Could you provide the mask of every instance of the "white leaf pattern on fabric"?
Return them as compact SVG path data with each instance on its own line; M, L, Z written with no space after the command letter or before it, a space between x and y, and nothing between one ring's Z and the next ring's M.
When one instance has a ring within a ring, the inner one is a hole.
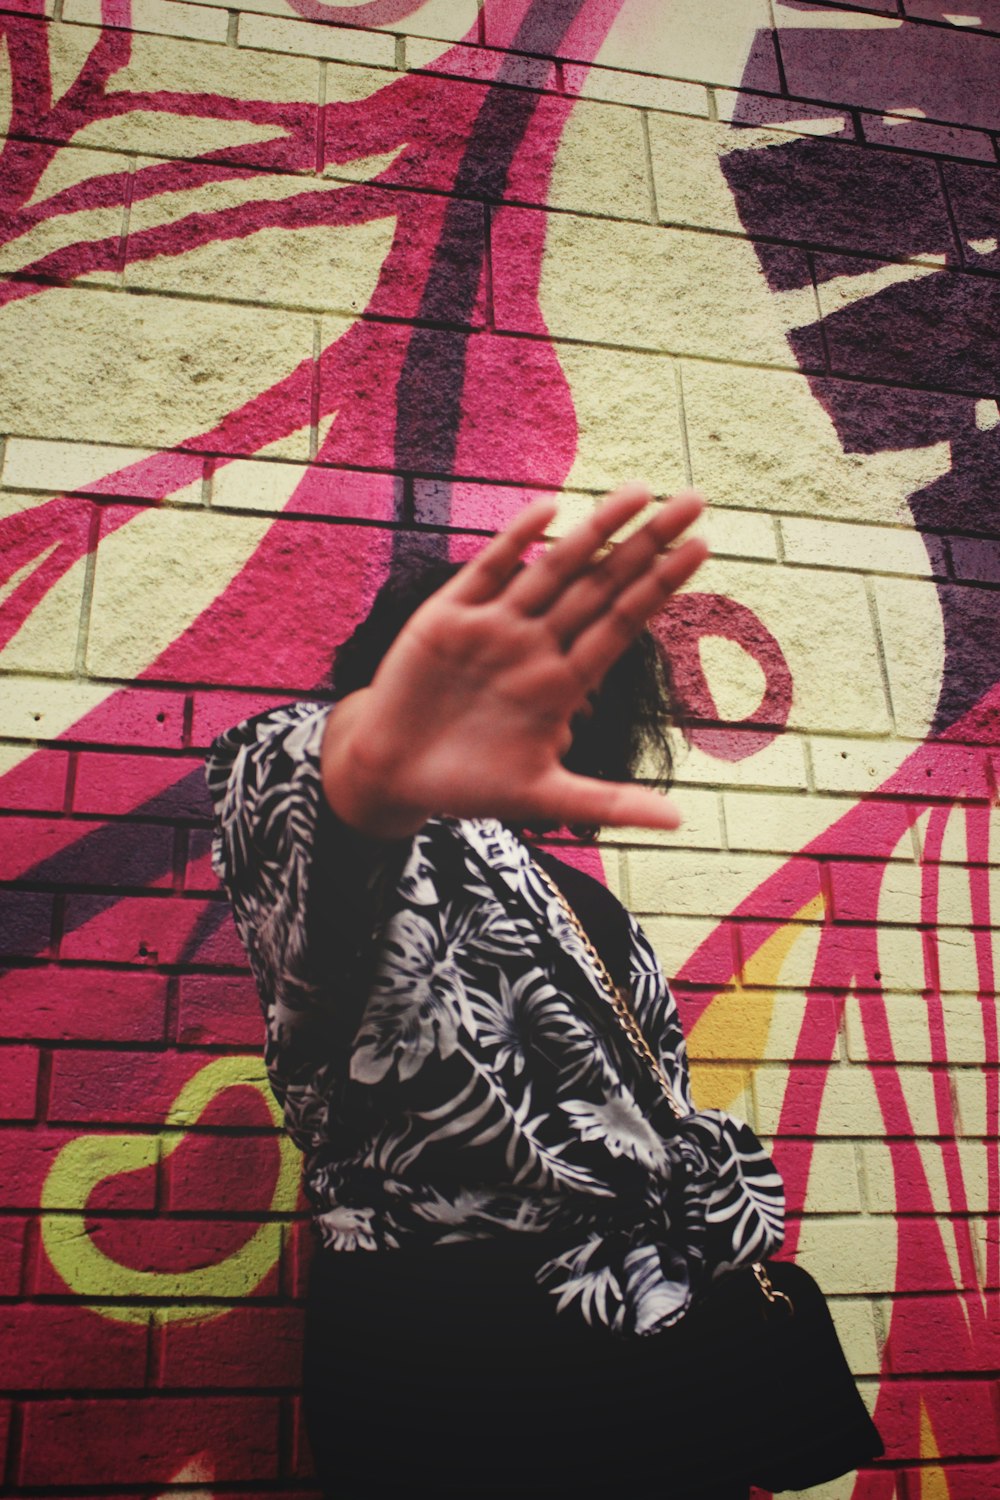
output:
M324 1244L333 1250L373 1252L472 1238L534 1235L539 1237L538 1279L562 1312L630 1334L652 1334L680 1318L702 1285L725 1269L773 1254L782 1241L784 1206L780 1177L749 1127L718 1111L694 1111L678 1012L651 947L635 921L629 918L631 1005L688 1116L678 1122L642 1112L632 1084L620 1075L621 1037L588 954L520 839L495 820L434 819L402 845L367 840L337 822L323 799L319 752L329 707L301 703L261 715L219 737L208 759L208 780L218 819L212 861L228 892L261 996L267 1069L290 1134L305 1154L305 1185Z

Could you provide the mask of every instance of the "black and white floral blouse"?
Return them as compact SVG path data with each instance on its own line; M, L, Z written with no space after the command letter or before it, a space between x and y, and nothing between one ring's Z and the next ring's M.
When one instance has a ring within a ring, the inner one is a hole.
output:
M301 703L254 718L219 737L208 759L208 780L219 823L213 854L259 987L266 1020L266 1064L290 1134L305 1155L305 1183L323 1241L332 1251L369 1251L512 1234L539 1236L538 1281L554 1295L557 1308L624 1333L651 1334L679 1319L704 1281L732 1266L770 1256L783 1240L783 1190L772 1163L748 1126L717 1110L694 1111L679 1122L615 1022L594 964L524 844L496 820L431 819L412 840L378 845L338 823L321 792L320 747L329 707ZM691 1106L687 1060L675 1005L648 941L630 917L631 1005L679 1098Z

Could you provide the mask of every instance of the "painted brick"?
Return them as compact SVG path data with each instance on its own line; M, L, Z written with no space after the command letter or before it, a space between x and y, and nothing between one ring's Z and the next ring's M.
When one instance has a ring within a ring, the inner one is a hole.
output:
M838 1064L821 1070L807 1065L788 1070L769 1065L758 1068L754 1081L759 1127L764 1134L776 1134L780 1123L782 1133L815 1133L836 1138L938 1133L939 1122L933 1082L926 1072L910 1068L893 1069L899 1088L894 1082L883 1107L870 1068ZM905 1119L897 1104L900 1096L908 1109Z
M644 917L643 929L653 948L666 975L672 976L682 972L686 983L724 984L739 972L733 935L723 947L724 958L720 959L718 947L713 945L707 953L702 952L702 945L715 935L721 924L713 917L655 916ZM727 971L720 975L719 964Z
M21 1275L24 1258L28 1220L5 1216L0 1221L0 1297L16 1297L21 1290Z
M974 6L964 7L960 10L953 9L948 0L905 0L904 10L908 17L946 22L957 28L973 28L994 32L1000 31L1000 0L977 0Z
M789 1213L829 1214L857 1214L862 1207L856 1146L849 1142L782 1139L779 1150L780 1167L786 1177L786 1208Z
M792 94L835 99L881 113L904 106L955 124L994 129L1000 121L988 84L1000 65L1000 41L939 27L908 26L904 44L900 46L899 19L847 16L846 22L822 7L778 3L774 10L787 84Z
M1000 581L1000 544L983 538L949 538L948 548L952 572L958 580L994 584Z
M0 1306L0 1332L5 1352L3 1380L7 1389L61 1390L142 1387L146 1381L147 1335L145 1325L124 1325L77 1306L44 1306L26 1303L16 1307Z
M707 93L703 86L632 72L625 72L603 67L587 67L570 63L563 67L563 80L566 91L581 98L601 100L648 109L704 117L708 114Z
M200 41L225 43L227 37L228 13L223 9L203 4L186 3L182 0L133 0L128 13L128 30L166 36L185 37ZM103 24L100 0L66 0L62 13L63 21L96 26Z
M779 523L783 544L784 557L787 562L868 572L874 571L924 576L930 571L926 548L920 534L910 529L893 529L824 522L802 517L783 517Z
M927 1177L934 1209L940 1213L957 1212L988 1213L991 1207L990 1168L992 1154L989 1142L949 1141L944 1146L930 1142L920 1142L918 1146L920 1161ZM891 1148L881 1143L870 1142L860 1146L864 1175L867 1205L870 1212L891 1214L898 1211L905 1190L897 1183ZM906 1176L913 1171L908 1159L900 1164L900 1171ZM958 1182L950 1181L957 1170Z
M679 915L727 915L754 890L756 916L793 917L802 905L801 881L790 881L786 889L774 887L765 893L758 889L781 868L787 870L789 862L773 857L704 852L699 854L681 849L630 850L626 856L631 906L638 913L656 913L667 909ZM807 861L795 861L789 874L800 872L806 883L819 887L818 867Z
M913 580L879 578L872 584L881 630L884 659L897 733L922 740L926 734L937 703L943 652L939 607L934 585ZM962 594L966 596L976 591L963 589Z
M849 998L846 1012L848 1055L861 1061L867 1057L864 1025L867 1018L878 1036L884 1014L888 1019L894 1056L901 1062L932 1062L947 1058L949 1064L977 1066L985 1061L994 1004L992 997L981 1000L973 995L946 994L937 1001L929 1001L913 996L888 996L884 1008L880 1000L867 996Z
M818 790L862 794L879 789L910 796L945 795L987 799L990 794L983 751L936 743L931 754L919 754L911 757L912 747L897 741L855 740L814 736L810 739L809 747L815 782ZM891 788L883 787L891 779Z
M209 818L211 813L202 760L104 753L82 752L78 755L73 800L74 811L86 814L125 814L137 812L141 815L169 818Z
M921 1384L919 1398L927 1412L937 1454L942 1457L995 1457L998 1437L994 1401L995 1383L986 1381L953 1381L924 1380ZM889 1452L894 1450L902 1457L916 1458L920 1456L913 1441L913 1393L907 1382L890 1382L884 1386L879 1405L879 1426ZM908 1447L901 1447L909 1439Z
M241 18L237 37L241 46L261 49L265 51L299 55L392 68L395 64L395 42L392 36L340 26L324 26L288 19L271 18L256 14L245 14Z
M854 134L852 118L848 112L785 98L745 93L719 88L715 92L718 120L737 124L744 128L755 126L784 131L797 135L842 136L850 139ZM729 140L729 145L742 149L739 140Z
M150 1042L164 1037L167 984L166 978L92 969L74 969L51 967L12 970L0 979L0 1027L8 1037L65 1040Z
M996 163L991 139L986 134L957 127L934 124L900 114L879 116L862 114L861 123L865 138L870 144Z
M177 1039L180 1044L200 1046L220 1045L254 1047L260 1044L262 1036L260 1003L254 983L249 977L228 976L187 975L180 980Z
M962 1133L967 1136L988 1136L995 1133L996 1127L994 1100L996 1096L996 1066L989 1067L956 1069L953 1075L954 1090Z
M792 363L777 307L754 296L760 273L752 247L737 239L558 214L548 220L541 303L545 324L554 337L683 354L705 354L780 366ZM495 216L493 235L494 305L498 329L540 332L538 312L525 266L525 248L534 232L529 211L509 209ZM630 286L630 296L624 304L620 294L622 283Z
M111 1209L152 1210L155 1200L155 1174L153 1168L134 1170L136 1155L132 1142L123 1137L94 1135L88 1138L86 1148L75 1147L78 1170L83 1181L95 1183L88 1199L89 1208L97 1212ZM35 1130L12 1128L0 1132L0 1190L3 1207L38 1209L43 1185L56 1158L65 1147L79 1139L77 1132L42 1128ZM79 1182L66 1183L66 1202L51 1201L49 1207L76 1208L80 1189Z
M950 470L949 440L969 424L967 402L920 391L886 391L882 388L762 370L733 370L720 365L684 364L684 401L694 481L719 504L891 525L910 519L908 497ZM812 326L817 314L799 305L795 318Z
M947 162L942 169L950 203L956 219L961 250L965 263L977 269L997 269L1000 265L1000 248L997 241L997 214L1000 209L1000 188L994 171Z
M784 796L761 793L730 791L723 798L726 828L730 846L737 850L784 850L795 852L808 846L836 825L837 853L845 855L864 855L873 853L871 832L848 816L856 804L852 801L831 796ZM913 850L907 838L892 850L892 858L913 859Z
M981 1371L988 1374L999 1366L996 1330L988 1330L986 1338L973 1340L969 1333L967 1305L964 1297L945 1293L934 1296L914 1296L896 1303L892 1309L891 1335L887 1348L892 1373L898 1375L923 1374L926 1369L929 1351L933 1351L934 1366L941 1373Z
M56 1121L144 1124L162 1124L184 1085L209 1063L198 1055L154 1052L66 1051L59 1051L53 1058L49 1119ZM228 1123L256 1125L269 1122L256 1081L262 1077L262 1065L256 1058L245 1058L233 1072L240 1084L227 1087ZM173 1124L195 1123L197 1117L183 1120L174 1116Z
M159 500L162 495L162 466L149 462L156 457L155 450L46 439L11 438L4 447L3 482L10 487L32 490L120 495L124 498ZM176 468L179 480L184 483L199 476L204 461L194 455L171 455L171 466ZM95 169L107 170L106 158L96 153L80 153Z
M752 0L736 9L725 0L675 0L667 14L659 16L657 26L650 28L642 11L623 11L601 47L597 60L606 67L719 84L739 85L750 55L755 72L762 79L758 87L780 90L766 4ZM519 16L522 8L512 0L485 0L486 40L492 45L504 45L514 15Z
M154 1334L156 1385L163 1387L218 1387L227 1388L268 1387L299 1387L301 1376L302 1311L294 1307L238 1307L220 1318L192 1321L155 1315Z
M421 525L449 525L493 532L502 529L525 505L547 492L511 486L417 479L413 483L414 520ZM559 511L547 531L548 536L560 536L594 512L594 502L591 496L561 494L559 498Z
M270 1208L281 1157L278 1136L273 1132L269 1135L212 1136L188 1134L163 1163L164 1203L170 1211L218 1213ZM210 1116L206 1115L201 1123L210 1123Z
M25 758L21 748L1 747L0 752L0 797L6 809L29 811L60 811L64 806L67 776L70 757L66 752L42 749L34 750ZM13 763L6 769L6 758L10 753Z
M285 1226L283 1255L282 1259L283 1293L300 1300L306 1296L310 1266L317 1247L316 1236L310 1221L300 1219Z
M161 1396L153 1400L104 1399L32 1402L25 1408L21 1453L16 1478L23 1485L71 1484L84 1472L91 1484L168 1482L176 1474L178 1453L212 1452L216 1481L277 1478L279 1403L274 1399L202 1396L195 1398Z
M4 733L19 740L53 739L73 728L73 738L90 743L145 745L157 748L179 748L182 742L184 701L182 694L130 688L109 695L107 687L44 679L12 678L4 684Z
M692 1066L691 1083L693 1100L697 1109L718 1109L731 1112L756 1127L756 1120L751 1072L746 1069L729 1065L695 1062Z
M297 1398L293 1402L292 1456L291 1463L291 1472L295 1477L308 1479L315 1477L315 1468L305 1423L302 1398Z
M220 882L212 867L212 845L213 835L211 830L195 828L191 830L188 836L188 855L183 877L183 886L186 891L199 893L206 892L217 894L220 889Z
M769 516L720 508L713 506L705 512L692 533L702 535L707 543L713 556L726 556L771 561L777 559L777 541L774 524Z
M215 1282L213 1296L237 1302L245 1298L274 1296L278 1285L277 1263L280 1249L280 1226L275 1223L260 1224L246 1218L213 1220L121 1217L99 1219L89 1212L85 1229L92 1246L107 1262L95 1276L81 1273L74 1289L93 1300L108 1295L109 1290L134 1291L128 1273L140 1273L139 1293L171 1303L197 1294L199 1273L209 1268L224 1268L224 1274ZM38 1254L32 1292L38 1296L65 1295L66 1285L43 1251ZM53 1249L61 1241L64 1246L79 1238L82 1223L75 1215L50 1222L46 1240ZM259 1251L250 1263L240 1257L241 1250L256 1236ZM254 1267L270 1266L262 1280L256 1280Z
M683 804L684 826L684 846L688 848L720 849L721 845L721 831L719 819L720 804L718 795L712 790L691 789L686 792ZM607 828L602 834L602 847L626 844L661 847L677 849L679 836L673 831L631 827Z
M408 38L406 45L406 62L409 70L425 69L442 75L490 82L497 80L511 86L543 90L557 88L556 67L546 59L520 55L512 52L472 46L455 46L444 51L430 39Z
M0 890L0 955L25 957L44 956L49 951L52 924L53 898L48 895L7 888Z
M303 466L249 459L238 459L215 468L212 477L212 507L311 515L329 515L387 521L396 517L402 507L402 484L396 476L334 469L311 469Z
M153 296L143 296L139 312L134 299L91 288L63 288L58 298L26 297L7 306L11 355L0 374L0 420L27 436L42 437L56 429L66 436L113 444L131 440L143 447L168 447L188 441L191 433L211 428L252 393L262 391L312 357L311 320L293 313ZM300 395L289 392L284 399L291 428L309 425L309 392L303 387ZM40 346L50 351L43 377L30 352ZM95 379L85 399L79 376L82 368L92 369ZM235 56L231 49L204 48L215 57ZM306 457L306 439L294 445L300 450L287 456ZM116 78L124 89L126 68ZM157 50L171 44L157 38Z
M6 1465L8 1450L8 1444L12 1413L12 1406L10 1402L0 1402L0 1457Z
M722 761L693 744L678 751L675 769L677 785L709 783L714 786L741 786L804 791L809 787L805 761L805 742L798 735L786 733L775 739L768 732L732 731L738 737L738 746L744 752L738 761ZM678 793L679 805L683 805L683 793Z
M129 897L111 901L105 896L68 896L64 916L64 931L60 951L63 958L149 965L187 963L209 966L245 965L246 957L235 931L228 906L215 902Z
M921 896L926 871L920 866L897 860L886 865L881 871L877 905L878 920L882 923L915 924L923 920ZM833 914L838 921L871 922L875 914L871 888L871 867L836 861L827 866L832 892ZM938 925L953 923L964 925L969 921L967 893L964 905L949 900L949 891L943 889L936 916ZM941 866L936 878L941 886L947 887L946 868Z
M693 1027L686 1028L690 1051L701 1058L750 1061L828 1061L830 1053L828 1036L836 1033L836 1015L833 1001L827 998L790 994L741 989L716 993ZM694 975L686 972L687 982L694 982ZM807 1007L811 1025L804 1025Z
M550 177L530 153L518 153L508 180L506 198L531 204L542 199L552 208L610 215L618 219L634 218L648 221L653 217L646 162L646 150L641 118L637 111L606 104L576 103L565 125ZM544 195L538 191L537 183L548 184Z
M193 694L192 744L201 750L206 750L218 735L248 718L289 702L294 695L290 693L281 695L237 692L221 689L216 691L200 691Z
M34 880L63 885L163 886L172 883L173 835L170 829L148 825L11 816L0 820L0 878L10 880L25 876Z
M37 1102L39 1056L36 1049L27 1047L5 1046L0 1049L0 1097L3 1101L3 1117L8 1120L31 1120L36 1116Z

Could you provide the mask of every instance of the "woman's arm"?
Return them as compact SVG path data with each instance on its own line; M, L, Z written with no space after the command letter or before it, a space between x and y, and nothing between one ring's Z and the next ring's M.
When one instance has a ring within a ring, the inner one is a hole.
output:
M633 483L606 499L592 517L525 568L519 567L524 550L542 537L557 507L546 499L530 504L464 568L415 612L385 656L370 686L348 697L330 714L322 749L323 788L329 805L344 822L363 833L386 839L407 837L436 814L558 824L677 826L681 818L671 802L648 788L573 775L561 763L572 739L571 724L609 668L671 594L691 577L708 553L702 540L690 538L673 545L704 508L700 496L685 493L661 505L651 520L610 551L603 550L614 534L653 500L647 487Z

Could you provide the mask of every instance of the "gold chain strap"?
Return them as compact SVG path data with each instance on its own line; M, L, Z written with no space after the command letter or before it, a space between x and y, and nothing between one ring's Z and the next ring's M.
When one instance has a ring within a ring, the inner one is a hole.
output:
M600 980L607 999L618 1023L628 1039L634 1052L652 1071L675 1118L682 1119L689 1113L678 1098L662 1066L645 1037L622 988L615 983L607 967L572 906L556 883L537 862L533 862L533 868L556 899L586 952ZM762 1293L770 1304L786 1304L786 1311L794 1311L792 1300L774 1286L763 1263L756 1262L751 1264L753 1273Z

